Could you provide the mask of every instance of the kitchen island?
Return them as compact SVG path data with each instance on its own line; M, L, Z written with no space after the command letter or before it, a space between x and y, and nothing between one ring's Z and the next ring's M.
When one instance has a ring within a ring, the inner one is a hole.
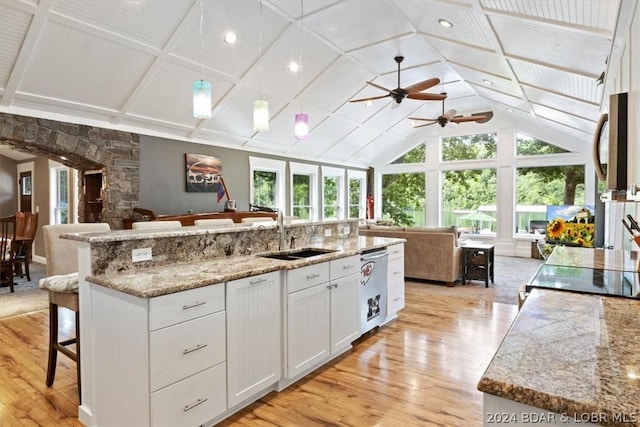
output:
M478 389L484 393L484 425L502 424L519 425L539 424L573 426L586 425L640 426L640 299L633 295L595 294L588 291L592 284L575 282L570 288L564 285L567 281L559 277L553 284L550 277L537 286L527 287L529 295L478 385ZM543 266L585 270L606 267L611 271L622 271L626 268L637 268L637 255L630 252L557 247L549 260L552 264ZM640 274L635 269L634 277Z
M360 335L359 319L360 253L375 248L388 248L402 255L402 240L358 237L355 221L334 221L299 225L246 227L209 230L187 227L175 230L117 231L108 233L64 236L79 241L80 290L82 403L79 409L79 419L86 425L207 425L216 423L272 391L279 391L348 350ZM315 249L321 254L305 258L277 259L266 257L271 254L289 254L297 249ZM154 254L150 261L132 262L132 251L139 249ZM404 289L402 285L402 300L386 317L390 321L404 305Z

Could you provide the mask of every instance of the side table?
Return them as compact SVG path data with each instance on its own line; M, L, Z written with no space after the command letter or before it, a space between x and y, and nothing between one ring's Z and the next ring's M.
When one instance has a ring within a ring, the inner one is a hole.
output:
M467 280L484 280L487 288L490 280L493 285L494 282L494 245L490 244L475 243L462 246L462 266L463 270L462 279L462 284L466 284Z

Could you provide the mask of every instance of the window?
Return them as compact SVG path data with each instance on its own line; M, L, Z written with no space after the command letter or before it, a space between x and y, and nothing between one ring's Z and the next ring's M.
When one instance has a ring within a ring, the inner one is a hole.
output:
M546 220L546 205L564 205L585 204L586 199L584 182L585 172L584 165L553 166L518 168L516 172L516 230L520 233L531 233L530 220Z
M322 166L323 184L323 219L344 219L344 169Z
M359 218L366 218L366 172L361 171L347 170L348 182L348 219Z
M49 223L54 224L66 224L76 222L78 214L74 212L74 190L77 186L77 171L67 167L57 162L49 160L50 182L50 214Z
M274 160L255 157L249 157L251 178L250 187L250 199L252 204L273 209L280 209L284 211L285 207L285 193L284 186L285 162Z
M392 162L392 164L420 163L424 163L426 160L425 144L421 144L416 147L397 159Z
M404 226L419 225L425 225L425 188L426 182L424 173L408 173L386 174L382 174L382 208L383 218L388 219L393 219L395 224Z
M456 226L463 231L475 233L494 233L496 229L496 169L466 169L464 170L454 170L443 172L441 225L446 226Z
M518 156L523 156L540 155L560 153L567 153L568 151L556 146L538 139L526 135L521 133L516 133L516 151Z
M496 158L497 151L496 136L495 132L494 133L482 134L442 138L442 157L443 161L469 160L488 159L492 159Z
M290 162L291 186L291 207L292 215L302 219L318 220L317 203L318 173L318 166L314 165L305 164Z

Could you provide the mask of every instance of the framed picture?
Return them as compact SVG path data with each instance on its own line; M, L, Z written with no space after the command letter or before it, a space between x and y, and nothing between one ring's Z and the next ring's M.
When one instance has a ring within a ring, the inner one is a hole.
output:
M211 156L196 154L185 154L186 174L186 192L203 192L210 193L217 192L220 185L220 179L222 171L222 163L219 158Z

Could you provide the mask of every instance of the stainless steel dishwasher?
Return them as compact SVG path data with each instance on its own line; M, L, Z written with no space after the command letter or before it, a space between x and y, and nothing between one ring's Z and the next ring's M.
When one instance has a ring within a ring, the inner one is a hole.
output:
M386 318L387 310L387 284L388 252L385 247L382 249L375 249L363 252L361 258L360 295L361 324L360 328L362 334L383 323Z

